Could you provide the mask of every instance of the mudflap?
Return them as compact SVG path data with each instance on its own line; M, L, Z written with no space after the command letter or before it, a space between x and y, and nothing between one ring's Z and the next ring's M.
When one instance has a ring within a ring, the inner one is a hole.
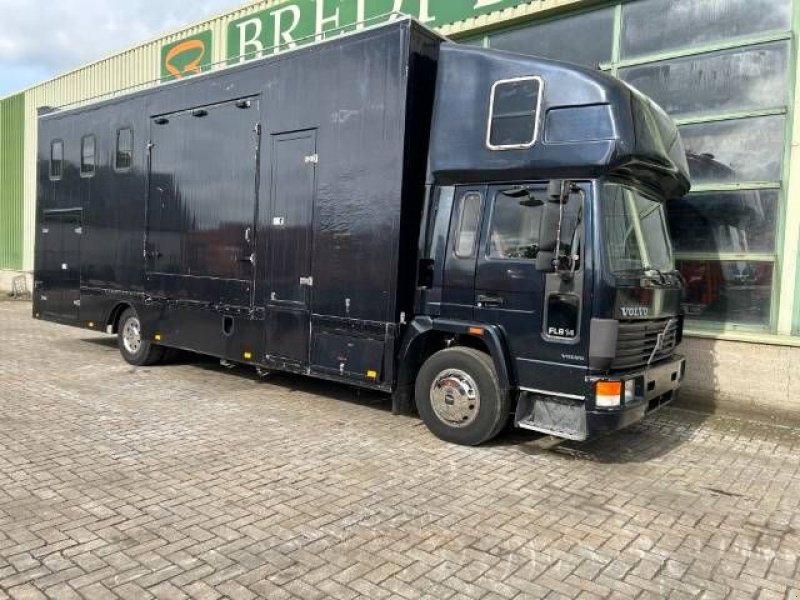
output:
M587 426L585 402L581 400L543 395L530 392L521 391L517 404L515 419L515 426L572 440L582 441L587 439Z

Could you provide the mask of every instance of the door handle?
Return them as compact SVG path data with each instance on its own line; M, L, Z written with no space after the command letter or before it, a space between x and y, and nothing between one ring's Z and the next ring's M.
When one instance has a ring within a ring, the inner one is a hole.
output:
M250 255L239 259L239 262L249 262L249 263L254 265L255 263L255 253L251 253Z
M481 294L477 295L477 303L478 307L492 307L501 306L505 303L504 297Z

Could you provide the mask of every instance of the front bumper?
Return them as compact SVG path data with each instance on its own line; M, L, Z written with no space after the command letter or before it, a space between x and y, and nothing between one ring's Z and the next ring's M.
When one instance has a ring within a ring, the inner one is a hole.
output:
M595 435L619 430L641 421L645 415L672 402L676 396L685 375L685 358L674 354L671 358L650 367L623 373L614 373L612 379L626 381L635 380L635 396L632 402L623 403L618 407L609 408L587 407L586 416L587 436ZM589 378L592 383L600 378Z
M685 374L685 359L677 354L648 368L588 378L590 393L584 400L533 394L520 395L515 422L517 426L573 440L584 440L599 435L619 430L639 422L649 413L670 403L676 396ZM623 381L635 380L635 396L627 402L621 401L619 406L596 408L593 393L595 382L602 379L609 379Z

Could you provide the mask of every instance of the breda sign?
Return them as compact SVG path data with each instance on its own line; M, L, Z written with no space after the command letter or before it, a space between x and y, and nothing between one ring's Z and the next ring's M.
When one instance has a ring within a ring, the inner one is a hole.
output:
M225 58L229 65L288 50L299 46L398 18L400 14L411 15L429 27L435 28L472 17L527 3L522 0L293 0L277 3L269 8L231 21L226 27ZM212 62L211 43L211 31L209 30L162 47L162 79L182 78L206 70Z

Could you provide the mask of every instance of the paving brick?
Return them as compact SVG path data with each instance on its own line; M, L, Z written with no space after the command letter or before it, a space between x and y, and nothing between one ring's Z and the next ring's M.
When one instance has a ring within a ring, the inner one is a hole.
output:
M539 435L523 432L505 433L492 445L472 449L448 445L431 436L415 418L391 416L387 397L277 373L262 381L246 368L222 369L212 360L194 357L161 367L133 368L119 358L112 337L29 319L30 305L0 301L0 598L102 599L194 598L200 600L268 598L404 599L499 598L798 598L800 574L800 431L667 408L626 431L585 444L566 442L544 449Z

